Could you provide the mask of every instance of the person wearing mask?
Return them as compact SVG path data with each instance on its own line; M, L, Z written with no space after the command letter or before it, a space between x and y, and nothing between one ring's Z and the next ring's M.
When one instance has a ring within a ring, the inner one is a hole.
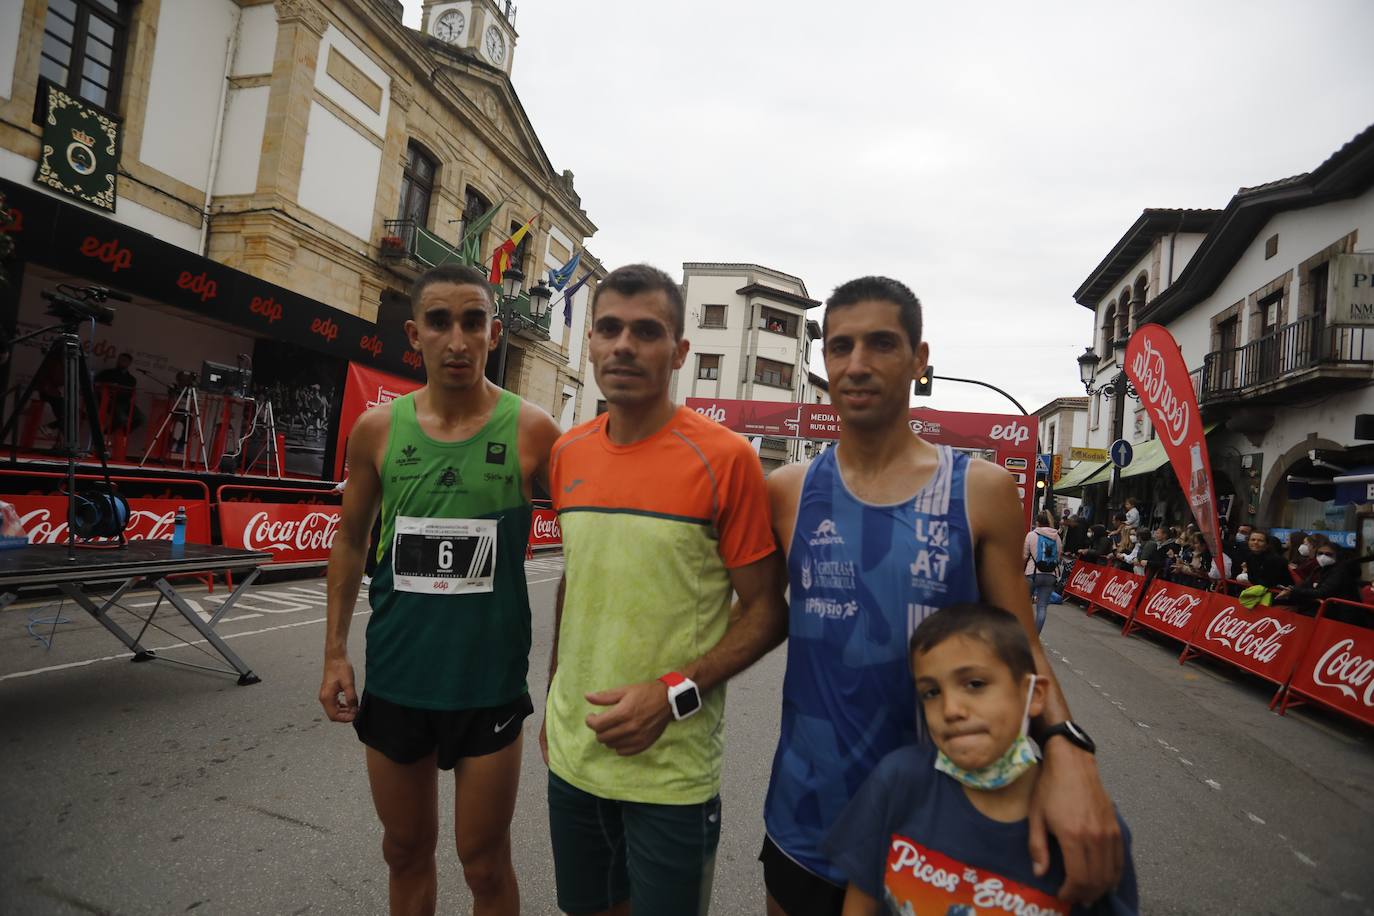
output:
M1104 526L1099 524L1090 528L1086 545L1077 552L1077 556L1088 562L1097 563L1104 563L1108 562L1113 551L1110 540Z
M1065 554L1070 557L1078 556L1080 550L1086 547L1088 542L1088 527L1086 522L1076 516L1071 515L1066 518L1062 536Z
M1316 552L1315 559L1317 565L1315 571L1300 584L1281 589L1275 597L1276 602L1296 605L1300 612L1310 615L1315 614L1323 600L1331 598L1354 602L1360 602L1357 562L1340 558L1340 550L1327 540ZM1362 626L1370 626L1371 620L1368 613L1346 605L1329 605L1325 615L1331 619Z
M1064 555L1064 547L1058 531L1053 525L1053 516L1049 510L1041 510L1037 517L1037 526L1026 535L1023 546L1024 572L1033 597L1035 625L1038 633L1043 631L1050 597L1056 583L1059 562Z
M1290 562L1290 569L1295 583L1300 584L1309 578L1318 568L1317 555L1321 547L1329 542L1325 535L1313 533L1305 536L1298 546L1298 556L1295 563Z
M1253 529L1250 524L1242 523L1236 527L1234 534L1228 542L1223 531L1223 540L1225 544L1223 552L1229 556L1238 567L1242 558L1236 554L1242 554L1247 550L1249 539Z
M1232 555L1236 580L1249 585L1261 585L1275 591L1289 586L1292 578L1281 556L1271 549L1269 536L1263 530L1253 529L1249 535L1245 549Z
M1294 530L1289 533L1283 549L1284 558L1294 581L1299 582L1305 577L1305 573L1300 575L1297 570L1300 565L1311 559L1311 551L1310 546L1305 553L1303 549L1307 536L1305 532L1298 530Z
M1141 545L1143 539L1137 529L1129 528L1123 533L1123 542L1114 555L1119 568L1139 573L1138 564L1138 556Z

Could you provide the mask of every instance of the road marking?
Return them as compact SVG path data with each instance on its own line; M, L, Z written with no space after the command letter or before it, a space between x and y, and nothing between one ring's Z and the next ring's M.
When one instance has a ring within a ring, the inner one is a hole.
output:
M106 661L132 658L133 653L127 652L119 654L100 657L7 674L0 676L0 682L58 671L87 666ZM327 618L321 617L303 621L297 621L259 629L229 634L217 634L221 640L227 640L256 635L325 622ZM205 639L192 641L180 642L164 646L151 647L152 651L156 652L207 644ZM373 612L369 609L355 611L354 616L366 616Z
M1317 866L1317 862L1298 850L1294 849L1293 852L1296 858L1305 865L1315 868Z
M1222 787L1220 783L1213 779L1209 778L1204 780L1205 784L1214 789L1220 791Z
M1247 811L1246 814L1249 819L1253 822L1260 825L1266 825L1266 821L1254 814Z

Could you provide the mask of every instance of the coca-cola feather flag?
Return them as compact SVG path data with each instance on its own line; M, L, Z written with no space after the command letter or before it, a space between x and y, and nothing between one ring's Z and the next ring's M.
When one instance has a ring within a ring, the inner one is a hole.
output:
M1191 379L1178 344L1167 329L1157 324L1146 324L1137 329L1128 342L1125 359L1125 370L1157 432L1191 508L1198 527L1206 540L1214 561L1221 568L1221 537L1216 495L1205 439L1205 433Z

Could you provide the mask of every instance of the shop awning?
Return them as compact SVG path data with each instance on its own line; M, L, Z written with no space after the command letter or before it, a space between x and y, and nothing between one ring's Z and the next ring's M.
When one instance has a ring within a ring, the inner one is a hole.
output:
M1130 465L1123 469L1120 475L1122 479L1150 473L1167 464L1169 460L1161 439L1156 438L1133 444L1134 454ZM1074 489L1109 482L1111 475L1111 463L1082 462L1061 478L1054 488L1056 493L1072 494L1065 492L1070 488ZM1206 426L1203 434L1210 434L1218 424L1213 423Z
M1099 471L1110 466L1109 463L1082 461L1062 475L1058 481L1054 483L1054 490L1056 494L1069 495L1076 495L1075 491L1079 491L1087 479L1093 476Z

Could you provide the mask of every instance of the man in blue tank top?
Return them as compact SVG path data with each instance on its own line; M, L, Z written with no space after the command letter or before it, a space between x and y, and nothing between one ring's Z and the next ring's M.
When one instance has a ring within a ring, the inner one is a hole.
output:
M922 440L909 426L909 392L928 362L928 345L921 340L921 304L906 286L889 278L865 277L839 286L826 304L823 338L831 398L843 425L838 445L809 463L778 469L768 481L775 536L786 549L790 586L788 655L780 735L765 807L766 835L762 854L770 915L840 914L847 880L820 850L833 822L882 758L904 744L923 740L906 652L910 634L924 618L945 605L979 600L1012 610L1023 620L1033 646L1037 671L1050 684L1037 736L1045 752L1045 769L1032 806L1031 854L1039 869L1049 864L1044 829L1054 832L1064 852L1067 878L1060 896L1089 903L1117 883L1123 850L1114 809L1099 780L1091 741L1073 722L1037 636L1022 570L1023 512L1011 475L995 465Z

